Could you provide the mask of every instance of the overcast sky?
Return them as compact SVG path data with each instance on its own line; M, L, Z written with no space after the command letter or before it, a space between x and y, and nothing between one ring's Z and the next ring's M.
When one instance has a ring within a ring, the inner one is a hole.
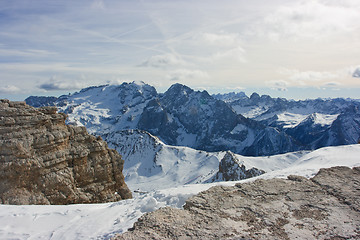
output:
M222 1L200 0L165 0L161 1L147 0L78 0L74 1L60 0L0 0L0 98L8 98L12 100L21 100L30 95L57 95L73 92L87 86L128 81L143 81L154 86L161 92L177 82L196 89L205 89L212 93L219 92L244 91L249 94L254 91L264 94L299 99L322 97L345 97L360 98L360 0L226 0Z

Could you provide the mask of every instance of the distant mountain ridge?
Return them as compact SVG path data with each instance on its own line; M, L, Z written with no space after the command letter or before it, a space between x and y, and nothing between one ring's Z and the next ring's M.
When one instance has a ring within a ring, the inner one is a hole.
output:
M173 84L164 94L159 94L154 87L144 83L139 84L132 82L119 85L106 85L87 88L73 94L62 96L52 102L60 111L68 114L68 123L85 126L92 133L103 136L113 132L129 129L137 129L144 130L158 137L166 144L178 146L184 146L207 151L225 151L229 150L235 153L250 156L260 156L277 154L300 150L315 149L325 146L351 144L356 143L360 135L360 102L354 100L336 99L325 100L321 99L296 101L279 98L272 98L266 95L261 96L255 93L248 97L244 93L220 94L211 96L205 91L196 91L182 84ZM52 99L46 102L43 98L36 102L37 97L30 97L25 100L31 104L41 105L44 101L47 105Z
M341 98L329 99L312 99L295 101L282 98L272 98L267 95L260 95L254 93L249 97L245 97L240 100L236 98L232 99L228 99L227 104L233 108L238 113L257 121L259 121L265 125L274 127L292 137L302 149L317 149L321 147L330 146L345 145L357 143L360 138L360 101L353 99L345 99Z

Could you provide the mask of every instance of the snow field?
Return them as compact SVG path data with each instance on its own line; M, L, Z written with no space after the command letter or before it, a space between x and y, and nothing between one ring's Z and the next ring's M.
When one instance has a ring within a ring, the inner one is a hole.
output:
M23 205L19 206L7 205L0 205L0 239L81 239L108 239L117 233L126 232L142 214L167 206L181 208L187 199L191 196L216 185L222 185L229 186L239 182L245 182L252 181L258 178L270 178L279 177L283 178L293 174L307 177L311 177L317 173L320 168L324 168L336 166L347 166L349 167L360 166L360 144L343 146L322 148L311 152L302 152L290 153L267 157L246 157L238 156L247 166L253 166L264 169L268 172L258 177L235 182L222 182L207 184L192 184L180 186L172 188L157 190L147 193L134 193L134 198L113 203L97 204L65 205L45 205L41 206L35 205L29 206ZM169 181L165 177L164 181Z

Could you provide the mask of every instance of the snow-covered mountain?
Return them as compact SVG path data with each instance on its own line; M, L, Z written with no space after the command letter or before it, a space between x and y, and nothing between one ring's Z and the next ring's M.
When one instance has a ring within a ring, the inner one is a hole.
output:
M227 103L239 114L252 119L258 121L267 126L271 126L283 132L295 140L300 149L315 149L326 146L331 146L351 144L357 143L360 138L360 102L356 100L339 98L333 99L320 99L295 101L282 98L272 98L267 95L260 95L254 93L249 97L227 99ZM216 97L220 98L222 97L216 94Z
M166 144L189 147L207 151L222 151L229 150L236 153L246 155L266 155L289 152L300 149L296 144L293 139L283 132L278 131L271 126L267 126L238 114L226 103L211 96L205 91L195 91L181 84L174 84L163 94L158 94L152 86L143 83L137 84L133 82L119 85L107 85L87 88L73 94L59 97L54 103L63 112L68 114L68 120L69 124L83 125L92 133L103 136L109 133L127 129L138 129L145 130L158 137ZM35 97L31 97L31 103L36 104Z
M55 205L48 205L38 206L34 205L24 206L0 205L0 239L109 239L117 233L121 233L127 231L140 216L147 212L156 210L161 207L171 206L172 207L181 208L187 199L191 196L207 189L215 185L223 185L228 186L233 185L239 182L252 181L256 178L249 179L235 182L219 182L208 184L193 184L158 190L148 193L144 193L134 194L134 198L118 202L101 204ZM360 144L353 145L322 148L311 152L299 152L267 157L241 157L241 161L248 162L257 167L266 171L266 173L257 177L267 179L278 177L285 178L289 175L298 175L306 177L311 177L322 168L326 168L336 166L346 166L351 167L360 166Z
M106 85L86 88L76 93L57 98L29 97L26 101L30 104L37 106L53 104L58 106L59 110L68 114L68 123L86 126L90 133L103 136L110 133L128 129L137 129L144 130L159 138L166 144L176 146L185 146L204 151L225 151L229 150L235 153L250 156L264 156L300 150L309 150L327 146L343 145L356 143L360 137L360 101L348 99L321 99L296 101L262 95L255 93L248 97L243 93L218 94L211 96L205 91L196 91L186 86L179 84L174 84L163 94L158 94L154 87L144 83L136 83L132 82L119 85Z
M256 168L246 161L240 160L241 156L228 152L207 152L186 147L165 145L161 140L147 132L142 130L121 130L104 135L104 140L107 141L110 147L115 149L126 159L123 172L127 184L131 189L143 192L189 184L219 181L239 180L256 176L264 173L264 171Z

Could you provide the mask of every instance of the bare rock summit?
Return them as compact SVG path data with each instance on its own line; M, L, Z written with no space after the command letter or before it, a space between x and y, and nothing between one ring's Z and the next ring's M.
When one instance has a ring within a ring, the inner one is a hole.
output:
M66 114L58 113L56 107L33 108L22 102L13 102L6 100L0 100L0 204L61 204L94 203L116 201L133 197L125 182L122 172L124 162L119 154L114 150L108 148L107 144L98 137L88 134L85 127L77 127L65 124Z
M142 216L129 231L116 237L116 239L286 239L360 239L360 168L335 167L328 169L321 169L315 177L308 179L304 177L291 175L286 179L270 179L266 180L260 179L248 183L238 184L232 187L217 186L192 197L186 202L183 210L166 207Z

